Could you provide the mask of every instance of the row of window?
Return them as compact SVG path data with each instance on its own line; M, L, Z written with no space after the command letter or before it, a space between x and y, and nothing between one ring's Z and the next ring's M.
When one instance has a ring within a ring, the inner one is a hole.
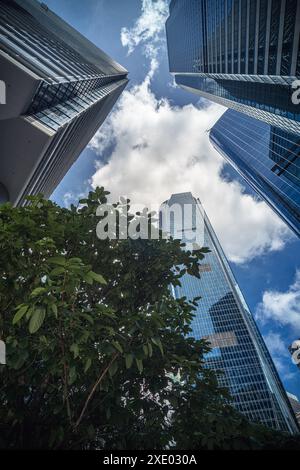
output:
M65 102L57 104L51 107L30 115L32 119L35 119L56 131L61 127L69 123L72 119L76 118L78 114L84 111L116 89L126 83L126 80L120 80L101 87L90 92L80 96L75 96Z

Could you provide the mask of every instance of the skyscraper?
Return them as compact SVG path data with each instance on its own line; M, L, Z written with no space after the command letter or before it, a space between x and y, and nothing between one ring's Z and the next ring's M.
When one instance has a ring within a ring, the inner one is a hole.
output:
M174 74L176 83L184 88L215 102L244 113L290 132L300 132L300 107L292 101L293 89L292 84L300 75L300 0L172 0L170 4L170 13L166 26L170 72Z
M6 104L0 104L0 135L1 147L0 170L0 201L9 200L16 205L24 205L24 196L41 192L48 197L77 158L106 117L127 83L127 71L79 33L48 9L46 5L35 0L0 0L0 78L6 89Z
M210 132L210 140L214 146L220 153L289 226L296 234L300 237L300 135L289 133L281 129L232 110L227 110L212 128Z
M203 209L199 199L194 198L191 193L173 194L170 199L162 203L161 214L167 209L172 213L175 204L181 206L183 215L187 206L193 207L193 213L198 210L198 216L203 220L203 245L210 248L212 252L205 256L204 263L199 265L199 269L201 276L200 280L188 274L184 275L181 281L181 287L172 287L172 291L176 299L185 296L190 300L201 295L192 325L193 335L196 339L205 338L211 343L212 349L205 359L207 367L224 372L219 378L220 385L228 387L233 398L233 405L251 421L259 421L267 426L293 433L298 431L297 423L284 389L269 353L254 321L231 270L223 251L206 214ZM190 234L198 229L194 224L195 217L190 218L188 223L192 223L192 228L183 221L182 227L173 222L168 226L160 214L160 227L174 237L186 241L190 238Z

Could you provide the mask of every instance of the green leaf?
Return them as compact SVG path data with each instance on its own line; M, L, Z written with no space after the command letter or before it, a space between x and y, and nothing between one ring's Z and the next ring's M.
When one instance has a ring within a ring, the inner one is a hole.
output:
M88 358L86 361L84 369L84 373L86 373L91 366L92 362L91 358Z
M31 297L35 297L40 295L46 291L46 288L44 287L38 287L36 288L32 291L30 295Z
M70 368L69 373L69 384L72 385L75 381L77 377L76 369L74 365L73 367Z
M103 276L92 271L89 271L87 274L87 276L91 277L93 280L103 285L107 285L107 283Z
M164 353L162 345L160 338L155 337L157 338L151 338L152 342L158 347L159 347L160 351L163 357Z
M68 262L68 264L83 264L81 258L75 257L71 258L70 258Z
M32 315L30 319L29 326L29 332L32 334L38 331L39 329L42 325L44 321L45 317L45 309L41 307L39 307L34 310Z
M122 347L118 341L112 341L113 346L121 353L123 352L123 348Z
M50 273L50 276L57 276L63 273L65 273L65 268L63 267L58 267L54 268Z
M78 344L75 343L70 346L70 351L73 352L74 356L74 360L77 356L78 358L79 352L79 348Z
M153 349L151 343L149 343L151 342L147 343L149 353L149 357L152 357L153 353Z
M59 256L61 257L54 257L50 258L47 260L49 263L61 266L66 266L67 261L66 260L63 256Z
M133 360L134 358L132 354L125 354L125 360L126 368L128 369L132 366Z
M137 367L140 373L142 373L143 369L143 364L142 360L136 358L136 361Z
M92 316L88 314L84 313L82 313L81 316L82 317L86 319L90 324L94 324L94 320Z
M26 306L28 304L23 303L18 305L17 306L15 309L16 310L18 310L22 307Z
M29 320L31 316L33 311L34 311L34 307L30 307L27 311L26 314L26 318L27 322Z
M117 361L114 361L111 365L108 371L111 378L112 377L114 376L118 369L118 365Z
M20 352L22 353L13 360L9 360L8 362L9 366L16 370L18 370L22 368L29 356L28 352L26 351L22 351Z
M104 380L100 382L100 386L99 387L101 391L105 391L107 392L109 388L109 384L108 380L104 379Z
M90 285L94 284L93 283L93 278L89 275L91 274L87 273L82 276L84 281L88 283Z
M24 305L18 310L14 316L13 321L13 325L19 322L23 316L24 316L28 309L28 306Z
M52 305L51 303L51 307L53 314L54 312L55 317L57 318L58 311L57 306L57 305L53 303Z

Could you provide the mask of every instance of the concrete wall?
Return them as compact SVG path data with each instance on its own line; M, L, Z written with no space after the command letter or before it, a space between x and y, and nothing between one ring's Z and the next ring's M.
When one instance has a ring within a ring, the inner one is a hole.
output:
M5 53L6 52L0 51L0 80L4 81L6 88L6 104L0 104L0 120L14 118L25 113L32 100L40 82L39 77L34 74ZM1 127L0 129L0 137L1 135Z
M45 149L48 145L52 136L46 133L44 129L40 129L21 117L14 118L0 121L0 183L5 186L9 194L10 201L15 204L31 176Z

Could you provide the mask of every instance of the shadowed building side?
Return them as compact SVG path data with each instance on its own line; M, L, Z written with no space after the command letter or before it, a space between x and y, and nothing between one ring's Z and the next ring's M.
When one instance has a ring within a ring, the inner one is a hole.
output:
M0 130L1 148L0 171L0 196L2 201L8 195L11 202L15 205L25 204L25 196L42 193L48 198L105 119L128 82L127 71L79 33L48 9L46 5L33 0L1 0L0 5L0 62L1 78L6 86L6 104L0 106Z

